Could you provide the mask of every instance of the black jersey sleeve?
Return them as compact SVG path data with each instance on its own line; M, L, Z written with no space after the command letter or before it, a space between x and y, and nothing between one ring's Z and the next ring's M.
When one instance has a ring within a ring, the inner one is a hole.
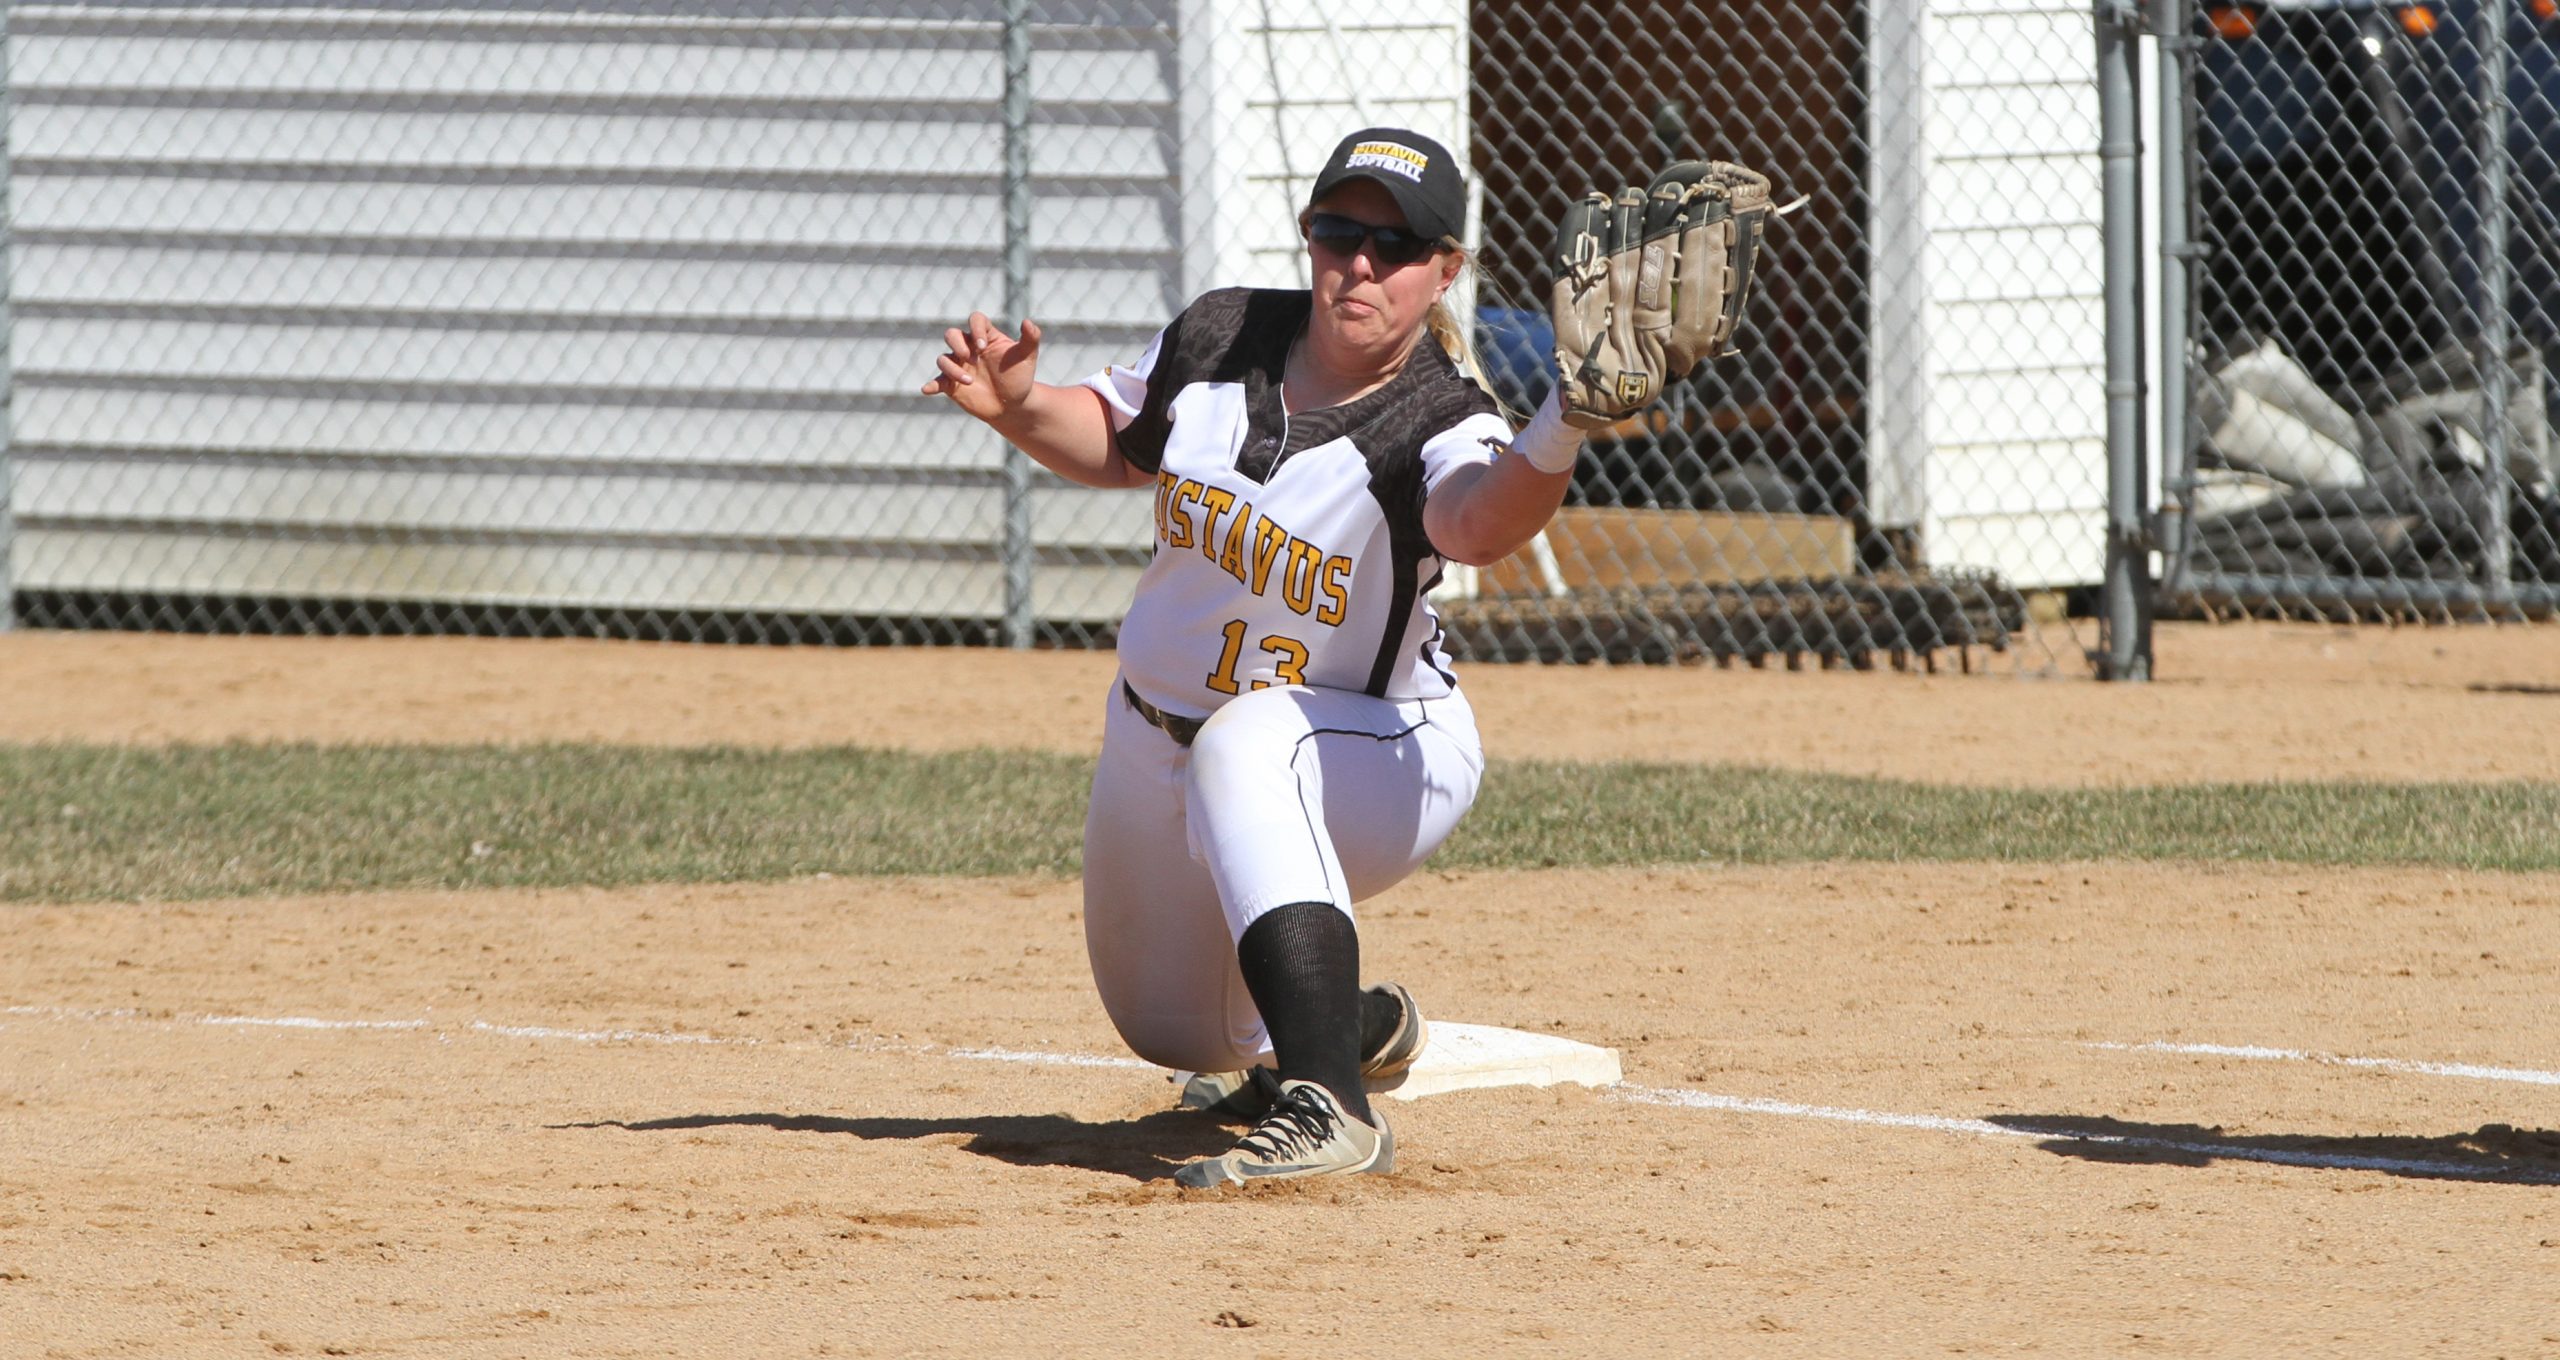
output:
M1418 353L1408 371L1413 380L1383 408L1361 442L1370 460L1373 492L1387 518L1398 555L1411 561L1434 555L1422 521L1428 483L1422 452L1424 446L1474 416L1499 412L1498 404L1462 372L1427 336L1428 353Z
M1142 471L1153 473L1161 469L1164 445L1171 432L1173 402L1184 387L1199 381L1235 380L1268 366L1273 352L1283 354L1307 310L1306 294L1230 287L1203 294L1168 324L1158 340L1156 362L1146 377L1147 395L1135 417L1116 434L1121 455Z

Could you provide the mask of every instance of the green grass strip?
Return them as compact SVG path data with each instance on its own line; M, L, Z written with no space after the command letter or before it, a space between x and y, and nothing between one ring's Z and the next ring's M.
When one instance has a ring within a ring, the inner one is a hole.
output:
M932 756L857 750L786 752L556 746L520 748L339 748L245 745L141 751L59 746L0 747L0 898L21 900L154 899L350 890L769 880L808 874L1067 874L1076 871L1088 761L1006 752Z
M1498 769L1453 847L1467 862L1502 867L1655 863L1688 860L1764 863L1825 860L1956 861L2160 860L2290 862L2347 866L2401 864L2508 870L2560 869L2560 784L2427 784L2287 783L2190 785L2098 790L1987 789L1729 767L1538 765Z
M849 749L778 751L603 748L358 748L252 745L159 749L0 745L0 900L174 899L323 891L769 880L812 874L1071 874L1076 871L1089 760L1016 751L931 755ZM1692 862L2161 859L2560 870L2560 785L2258 784L2103 790L1976 789L1730 767L1515 763L1496 765L1476 808L1436 862L1449 867L1498 868Z

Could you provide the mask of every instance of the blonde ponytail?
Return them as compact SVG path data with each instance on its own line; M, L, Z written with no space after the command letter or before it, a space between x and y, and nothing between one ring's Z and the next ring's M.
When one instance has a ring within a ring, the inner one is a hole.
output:
M1524 423L1527 417L1509 407L1494 388L1459 319L1444 298L1434 300L1426 316L1425 326L1431 337L1450 358L1467 378L1494 400L1497 408L1514 428ZM1461 269L1472 267L1472 255L1453 238L1443 238L1443 244L1466 259Z

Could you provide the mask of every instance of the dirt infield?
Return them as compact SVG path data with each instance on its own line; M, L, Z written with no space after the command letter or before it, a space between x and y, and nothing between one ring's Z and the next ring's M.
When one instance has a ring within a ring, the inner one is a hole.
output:
M1968 784L2114 785L2271 779L2474 780L2546 778L2560 768L2560 628L2362 629L2183 625L2160 630L2160 684L2112 688L2088 680L1660 668L1468 667L1463 677L1494 757L1734 762ZM1114 671L1110 653L805 649L449 639L309 639L33 633L0 636L0 695L0 741L278 741L463 743L577 740L664 745L1007 747L1086 752L1099 740L1099 701Z
M765 885L6 908L0 981L0 1356L461 1356L1823 1354L2560 1354L2560 876L2060 863L1423 875L1363 909L1370 973L1409 980L1436 1017L1564 1033L1621 1049L1628 1083L1614 1091L1466 1092L1390 1107L1402 1145L1398 1176L1209 1199L1175 1192L1168 1168L1231 1139L1119 1050L1085 979L1076 885L1048 880L811 880ZM2225 629L2164 637L2169 683L2135 691L2070 681L1477 668L1468 678L1498 754L1714 758L1991 783L2143 782L2204 777L2550 778L2560 766L2560 632ZM0 740L553 740L1086 748L1107 658L485 643L33 636L0 639Z
M0 1352L12 1355L710 1355L1323 1354L2551 1354L2560 1344L2560 1141L2560 1042L2549 1007L2560 949L2560 880L2106 866L1427 876L1372 906L1372 958L1444 1017L1571 1033L1622 1048L1633 1092L1465 1092L1392 1107L1404 1149L1397 1177L1204 1200L1161 1179L1233 1133L1169 1106L1160 1073L1087 1062L1119 1054L1085 982L1072 884L949 880L18 909L0 979L10 1138L0 1149ZM2526 1069L2503 1078L2093 1047L2164 1042L2261 1046ZM2008 1126L2145 1141L2008 1136Z

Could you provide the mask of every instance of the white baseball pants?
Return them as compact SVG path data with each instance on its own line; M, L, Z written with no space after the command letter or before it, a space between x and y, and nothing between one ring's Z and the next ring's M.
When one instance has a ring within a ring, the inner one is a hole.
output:
M1436 851L1474 799L1482 774L1482 747L1465 698L1397 702L1346 691L1287 685L1246 693L1218 709L1186 749L1130 708L1115 678L1090 803L1084 850L1085 927L1091 966L1106 1012L1137 1056L1169 1068L1225 1072L1267 1061L1272 1049L1238 968L1236 943L1253 920L1278 906L1327 902L1344 910L1400 881Z

